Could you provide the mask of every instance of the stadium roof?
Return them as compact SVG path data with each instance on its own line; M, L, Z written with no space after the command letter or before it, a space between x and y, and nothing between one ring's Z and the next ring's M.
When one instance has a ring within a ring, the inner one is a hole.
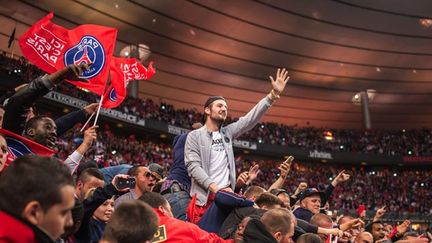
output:
M239 116L247 111L270 90L269 75L274 75L276 67L288 67L291 79L282 97L265 116L265 120L291 125L339 128L363 128L361 108L352 103L352 97L361 90L376 89L376 96L370 105L372 128L394 128L431 127L432 121L431 107L432 103L432 22L431 17L432 1L426 0L411 1L401 0L254 0L248 1L186 0L182 1L160 0L97 0L51 1L45 0L29 1L1 1L0 5L1 32L0 39L0 49L10 51L7 47L8 37L17 23L17 37L31 25L51 11L55 12L54 22L69 28L88 23L112 26L119 29L116 53L128 45L141 43L149 46L152 52L150 59L155 61L158 72L152 80L140 82L140 96L163 100L180 108L195 108L200 110L208 95L222 95L227 98L231 116ZM21 54L15 45L14 53Z

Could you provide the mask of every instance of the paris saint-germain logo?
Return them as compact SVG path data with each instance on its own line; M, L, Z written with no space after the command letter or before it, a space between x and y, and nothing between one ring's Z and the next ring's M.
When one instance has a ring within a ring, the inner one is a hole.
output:
M118 101L117 100L117 96L115 91L113 87L109 93L109 99L114 102Z
M6 140L8 145L8 149L10 153L14 159L20 157L21 157L27 154L33 153L31 149L25 144L21 141L17 139L9 137L6 137Z
M85 63L87 64L92 63L89 71L84 70L81 77L87 79L92 78L99 74L102 70L104 66L105 62L105 53L104 49L102 45L95 37L88 35L81 37L80 42L76 45L67 50L64 55L64 62L65 66L73 64L78 65Z

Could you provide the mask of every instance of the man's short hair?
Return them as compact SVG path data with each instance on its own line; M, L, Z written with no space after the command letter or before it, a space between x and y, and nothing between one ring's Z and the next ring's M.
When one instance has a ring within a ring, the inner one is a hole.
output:
M27 134L29 128L35 128L33 129L37 128L38 123L45 118L49 118L52 119L50 117L46 116L35 116L31 118L25 123L24 130L24 134Z
M102 173L99 169L95 168L87 168L82 171L77 178L77 182L80 181L84 183L88 181L91 177L94 177L100 180L104 180L103 174Z
M140 170L140 168L145 167L141 165L137 165L135 166L134 166L130 168L129 169L127 173L130 176L134 177L138 175Z
M283 206L283 202L276 196L268 192L263 192L255 201L255 203L261 208L265 206L266 207L271 209L278 205Z
M265 189L259 186L249 186L244 193L244 196L247 198L258 197L263 193L265 192Z
M317 226L326 228L325 225L332 225L333 223L332 219L327 215L322 213L318 213L318 214L313 215L310 220L310 223Z
M153 208L157 208L161 206L165 206L168 202L161 194L153 192L145 192L140 198L139 196L139 200L144 202L151 206Z
M225 102L225 98L221 96L209 96L204 105L204 108L209 107L214 101L219 100L224 100Z
M322 242L321 238L317 235L312 233L305 233L307 234L303 234L297 238L296 243L320 243Z
M370 223L365 226L365 231L370 232L368 233L372 233L372 228L374 224L382 224L382 222L378 220L379 221L374 221Z
M79 177L83 171L90 168L94 168L98 169L98 166L96 161L92 160L90 161L82 162L77 166L76 171L76 176Z
M272 209L268 211L261 217L261 221L265 226L268 231L273 234L277 232L281 232L284 235L288 233L290 229L291 224L294 219L292 213L288 210L284 208L279 208L275 209Z
M109 242L123 243L148 241L152 239L158 228L159 222L159 218L150 206L143 202L138 200L131 200L122 203L117 207L107 224L102 239Z
M56 158L33 155L26 155L13 161L7 169L0 175L0 193L1 197L0 204L0 209L15 215L20 215L28 203L35 200L39 202L42 208L46 211L54 205L62 202L62 197L61 190L64 186L69 185L74 186L72 175L68 168Z

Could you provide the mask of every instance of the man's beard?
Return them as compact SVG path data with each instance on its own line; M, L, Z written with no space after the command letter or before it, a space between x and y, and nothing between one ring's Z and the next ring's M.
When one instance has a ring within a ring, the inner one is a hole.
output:
M216 123L220 125L221 125L225 122L227 115L227 113L225 112L222 112L218 113L214 116L210 116L211 119Z

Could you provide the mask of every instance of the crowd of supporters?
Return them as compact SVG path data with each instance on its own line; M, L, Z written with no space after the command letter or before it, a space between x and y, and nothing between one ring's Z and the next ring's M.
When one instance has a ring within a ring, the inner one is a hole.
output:
M268 123L261 123L240 138L244 140L254 141L260 143L285 146L296 147L311 150L325 151L329 152L336 151L341 151L366 154L375 154L392 156L397 155L432 155L432 149L429 145L432 141L432 131L428 129L402 130L376 130L372 131L354 130L347 130L323 128L290 126L282 124ZM202 121L202 113L194 109L178 109L163 100L156 101L151 99L140 99L129 97L117 108L126 113L136 115L143 118L150 119L154 119L189 129L192 123ZM14 59L2 54L0 57L0 67L13 75L17 75L25 80L30 80L43 73L34 66L28 63L22 58L18 59ZM98 99L92 94L73 88L69 84L65 84L57 88L59 92L65 93L94 103ZM325 140L326 132L331 132L332 140ZM236 120L237 119L228 117L226 124Z
M342 210L356 210L360 204L366 204L372 210L383 205L388 205L389 211L400 214L409 213L432 215L432 201L427 199L432 198L432 192L429 188L432 184L432 170L400 168L393 169L381 168L374 169L363 166L352 165L348 169L352 175L352 179L345 186L337 188L330 200L335 209ZM86 160L97 160L100 167L113 166L121 164L140 165L147 165L154 162L160 164L168 172L173 160L171 143L155 142L149 139L139 140L134 135L124 136L117 134L110 130L109 125L105 125L103 130L99 131L97 140L94 147L87 152L85 156ZM302 162L297 161L292 165L292 169L285 183L286 191L293 192L301 181L307 181L311 187L315 187L324 190L342 167L338 165L329 165L320 163ZM279 162L269 158L265 160L259 159L255 160L239 156L236 158L237 174L249 170L250 166L256 163L260 168L260 173L254 183L267 189L280 174L278 167ZM77 126L59 139L60 151L57 155L63 160L76 149L83 137L79 131L81 126Z

